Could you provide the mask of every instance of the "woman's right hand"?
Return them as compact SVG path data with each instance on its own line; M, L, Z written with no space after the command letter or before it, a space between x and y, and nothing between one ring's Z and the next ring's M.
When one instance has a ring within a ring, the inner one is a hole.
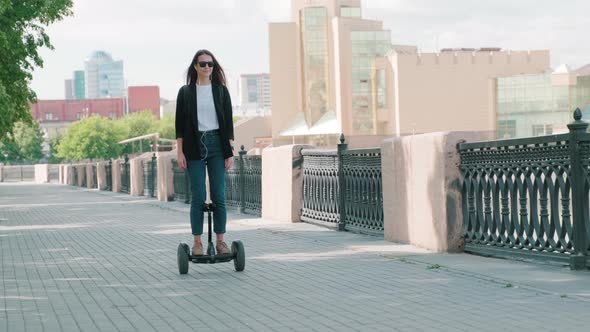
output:
M186 159L183 153L179 153L177 156L177 162L178 166L182 169L186 169L187 167Z

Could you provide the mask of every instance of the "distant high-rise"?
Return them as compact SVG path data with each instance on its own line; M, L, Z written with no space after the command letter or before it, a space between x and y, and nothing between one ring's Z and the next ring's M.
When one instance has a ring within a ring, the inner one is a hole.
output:
M85 75L83 70L76 70L73 74L73 91L74 99L84 99L86 95L85 92Z
M241 75L239 92L240 90L240 106L242 115L246 116L251 115L269 115L271 108L270 74L265 73L260 74L245 74Z
M110 54L103 51L95 51L85 61L85 84L86 98L96 98L125 97L125 88L123 70L123 61L114 61Z
M65 82L65 99L68 100L73 100L74 98L74 91L73 93L74 85L74 80L72 79L66 79Z

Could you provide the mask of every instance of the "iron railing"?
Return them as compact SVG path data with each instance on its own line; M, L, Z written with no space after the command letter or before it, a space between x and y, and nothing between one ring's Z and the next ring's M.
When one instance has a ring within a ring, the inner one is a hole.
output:
M233 166L226 172L225 179L225 189L226 205L227 207L239 209L242 203L241 198L241 194L240 165L240 156L233 156L234 161Z
M179 168L177 162L174 158L172 161L173 171L173 183L175 195L174 199L178 201L182 201L187 204L190 203L191 196L189 175L188 170Z
M112 189L112 160L109 160L108 164L105 164L105 168L106 184L106 188L104 188L108 191L111 191Z
M150 160L143 163L143 180L144 196L151 197L156 197L157 191L157 158L155 152Z
M337 227L340 222L340 214L339 161L337 151L331 150L304 150L301 151L303 158L303 199L301 220L308 222L320 224L331 227Z
M3 166L3 182L28 181L34 181L35 177L35 172L34 165L16 165L12 166Z
M239 208L241 213L261 215L262 203L261 177L262 171L262 160L260 155L246 155L243 144L238 155L234 157L234 164L226 173L225 185L226 195L226 206L230 207Z
M581 112L577 108L574 122L568 125L571 133L530 138L459 144L461 157L463 222L465 242L465 251L484 255L537 258L568 262L572 268L578 269L588 265L587 258L590 240L588 231L590 227L589 212L590 165L590 135L585 132L589 125L581 120Z
M130 168L128 155L125 155L124 162L120 164L120 174L121 192L129 194L130 192Z
M71 183L73 184L71 185L77 186L78 184L78 174L77 167L73 166L70 167L72 178Z
M81 171L79 171L78 178L82 180L81 181L80 186L84 188L87 187L87 176L86 167L83 167ZM76 167L76 170L79 170L80 168L81 167Z
M92 185L91 187L95 189L98 188L98 182L97 165L95 164L93 164L91 170L92 168Z
M381 153L379 148L375 149L367 149L343 150L341 154L342 175L340 179L344 180L342 191L344 191L342 217L345 229L351 231L365 233L383 234L384 227L383 214L382 178L381 169Z
M58 182L59 178L59 165L55 164L50 164L49 166L48 164L48 169L49 175L48 173L49 181L50 182Z
M241 213L260 215L262 204L261 176L262 172L262 161L261 156L257 155L247 156L243 146L242 146L238 156L234 156L234 165L226 172L225 179L225 185L226 207L239 209ZM176 160L173 160L173 178L176 200L183 200L186 204L190 203L191 196L189 175L187 170L183 170L178 167Z
M302 221L319 224L340 230L346 230L361 233L383 235L383 209L381 163L381 156L380 149L362 149L348 150L342 134L337 150L302 150L303 162L303 196Z

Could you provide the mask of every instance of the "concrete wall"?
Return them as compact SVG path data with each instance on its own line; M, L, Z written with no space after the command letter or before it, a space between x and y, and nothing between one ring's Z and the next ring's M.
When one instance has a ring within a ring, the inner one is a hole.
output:
M93 167L93 163L87 163L89 164L85 164L86 172L86 187L90 189L93 187L94 183L95 180Z
M98 162L96 165L96 170L97 174L96 179L97 177L97 188L100 190L106 190L107 186L106 167L108 165L108 161L101 161L103 162Z
M241 120L234 125L234 139L236 151L233 152L237 154L241 145L244 145L246 151L255 148L255 138L264 137L272 137L272 121L271 117L255 117Z
M173 180L173 170L172 159L176 159L177 154L177 150L173 150L173 151L161 153L158 153L157 166L157 184L158 188L157 193L157 199L160 201L171 201L175 199L175 194Z
M38 183L49 183L49 165L47 164L36 164L35 166L34 164L35 176L35 182Z
M460 158L457 148L457 144L464 141L478 141L487 139L484 134L473 132L438 132L428 134L394 138L383 141L381 145L382 158L384 224L384 236L386 240L401 243L411 244L439 252L457 252L463 250L462 213L461 206L461 176L459 168Z
M299 222L301 213L303 194L302 186L303 182L302 164L297 164L300 166L294 167L294 163L301 158L300 150L304 148L309 148L312 146L300 145L286 145L280 147L264 149L262 153L262 218L286 222Z
M112 165L112 191L115 192L120 192L121 190L121 181L120 176L121 178L120 164L124 162L124 160L116 159L118 160L113 160Z

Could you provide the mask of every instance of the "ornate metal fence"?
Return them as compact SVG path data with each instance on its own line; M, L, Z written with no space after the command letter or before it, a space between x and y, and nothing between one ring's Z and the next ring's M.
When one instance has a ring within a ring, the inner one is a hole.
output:
M241 161L243 168L240 172L243 183L242 187L243 191L242 212L259 215L261 214L262 200L261 180L262 168L262 159L260 155L252 155L248 156L244 154L240 154Z
M88 187L87 186L87 174L85 166L81 171L80 168L81 167L76 167L76 170L78 170L78 178L81 179L80 186L84 188Z
M232 167L226 172L225 179L225 184L226 206L234 208L240 208L242 200L241 199L240 174L240 156L234 156L234 162Z
M344 181L343 209L342 213L346 230L364 233L383 234L383 203L382 186L381 163L381 154L380 149L371 149L345 150L341 152L342 164L342 178Z
M459 148L461 155L461 170L464 178L462 192L463 220L466 251L484 255L503 256L518 256L532 258L543 258L568 262L572 268L583 268L587 263L590 239L588 231L590 227L589 212L590 165L590 134L586 133L587 123L582 122L579 108L575 113L575 122L569 125L570 133L532 138L461 144Z
M175 200L179 201L183 201L185 203L190 203L191 194L190 189L190 182L188 172L186 169L182 169L178 167L177 160L173 159L172 161L173 171L173 182L175 194Z
M97 187L98 189L98 182L97 165L95 164L93 165L92 166L92 188L96 189Z
M51 164L48 166L49 170L49 181L52 182L58 182L59 178L59 165L55 164Z
M108 191L111 191L112 189L112 160L109 160L108 164L105 165L106 183L106 188L104 188Z
M261 215L261 200L262 193L261 188L262 158L257 155L247 156L242 145L239 155L234 157L234 164L226 173L225 178L225 182L226 207L240 209L240 212L258 215ZM173 160L174 186L176 200L184 200L185 203L190 203L190 184L188 171L179 168L175 159Z
M302 221L320 224L342 230L379 235L383 235L383 205L380 149L366 149L348 150L343 135L337 151L315 150L302 150L303 160L303 196Z
M25 181L34 181L35 177L35 170L33 165L16 165L14 166L3 166L3 181L7 182L20 181L20 182Z
M151 197L156 197L157 189L157 158L154 152L150 161L145 161L143 164L143 180L144 196Z
M262 160L260 155L247 155L243 145L238 156L234 157L234 164L232 168L226 172L226 203L228 207L239 208L241 213L245 213L257 215L261 215L262 199L261 181L262 167Z
M72 181L71 180L72 185L77 186L78 184L78 174L77 167L71 167Z
M130 192L130 170L129 159L127 155L126 155L124 159L124 162L120 164L120 174L121 192L129 194Z
M303 162L303 203L301 220L308 222L320 224L331 227L337 227L340 222L339 166L338 155L337 151L317 150L302 150Z

